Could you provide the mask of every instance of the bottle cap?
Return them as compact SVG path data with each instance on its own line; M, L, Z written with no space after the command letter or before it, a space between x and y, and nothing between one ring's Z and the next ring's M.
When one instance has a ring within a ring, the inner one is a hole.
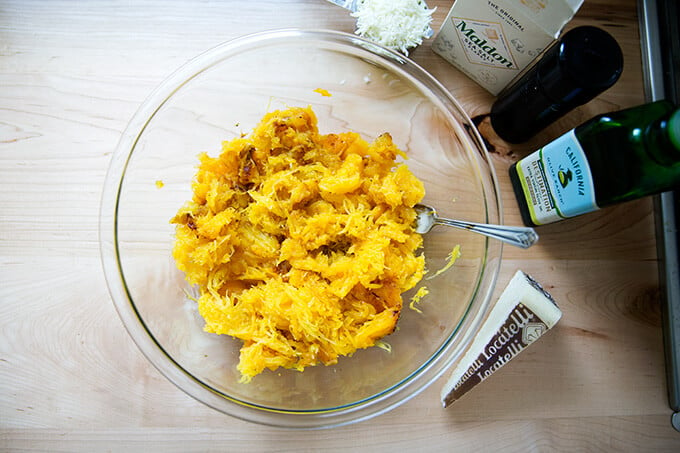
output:
M570 30L557 42L550 47L536 65L516 82L498 98L492 107L490 118L493 128L500 137L511 143L522 143L574 108L589 101L611 86L618 80L623 68L623 54L616 40L605 31L593 26L582 26Z
M563 109L572 109L587 102L611 86L618 80L623 68L623 57L621 49L616 41L610 34L599 28L591 26L582 26L567 32L564 36L545 58L541 59L537 67L539 83L545 96L554 103L561 104Z

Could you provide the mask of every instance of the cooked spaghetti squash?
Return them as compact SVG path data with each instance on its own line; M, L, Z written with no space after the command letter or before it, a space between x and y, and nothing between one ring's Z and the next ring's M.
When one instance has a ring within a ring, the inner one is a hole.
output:
M321 363L329 365L361 348L371 347L381 338L393 332L402 308L402 292L414 287L424 274L424 258L418 251L423 239L412 228L416 216L413 206L424 197L423 185L397 157L405 157L386 132L370 144L354 132L320 135L314 111L308 107L267 113L249 135L223 142L220 156L200 155L200 164L193 183L193 197L171 220L177 225L173 256L189 282L199 287L198 310L204 319L206 332L229 335L243 341L238 368L245 383L265 369L290 368L299 370Z

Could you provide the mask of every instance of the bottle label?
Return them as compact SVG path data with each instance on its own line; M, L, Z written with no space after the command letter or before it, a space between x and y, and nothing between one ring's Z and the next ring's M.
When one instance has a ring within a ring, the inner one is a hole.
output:
M593 180L585 153L577 139L573 129L519 162L516 167L532 221L538 225L550 223L589 212L599 209L596 203Z

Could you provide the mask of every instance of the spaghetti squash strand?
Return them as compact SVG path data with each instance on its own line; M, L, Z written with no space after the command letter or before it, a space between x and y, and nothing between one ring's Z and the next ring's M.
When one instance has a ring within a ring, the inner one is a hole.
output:
M232 336L243 341L238 368L245 383L265 369L287 368L301 370L311 365L336 363L338 358L371 346L394 330L403 305L401 294L416 285L424 273L424 258L417 254L423 239L413 231L414 207L424 196L423 184L404 165L395 163L395 158L406 155L396 147L388 133L369 143L353 132L319 135L316 116L311 108L295 108L267 113L250 135L224 142L219 157L200 156L200 164L193 183L193 197L171 221L177 225L173 256L189 282L199 287L198 305L207 332Z

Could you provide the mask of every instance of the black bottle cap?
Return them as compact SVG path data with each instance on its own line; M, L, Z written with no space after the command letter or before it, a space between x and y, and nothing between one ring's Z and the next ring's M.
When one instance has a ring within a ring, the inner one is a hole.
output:
M583 26L572 29L548 49L538 63L499 97L492 107L491 116L491 123L498 136L511 143L523 142L574 108L591 100L611 86L618 80L623 68L623 57L620 47L614 38L602 29L591 26Z
M582 26L567 32L558 44L550 59L541 59L538 68L538 76L543 90L546 96L556 102L572 108L587 102L611 86L618 80L623 68L623 57L620 47L613 37L603 30L592 26Z

